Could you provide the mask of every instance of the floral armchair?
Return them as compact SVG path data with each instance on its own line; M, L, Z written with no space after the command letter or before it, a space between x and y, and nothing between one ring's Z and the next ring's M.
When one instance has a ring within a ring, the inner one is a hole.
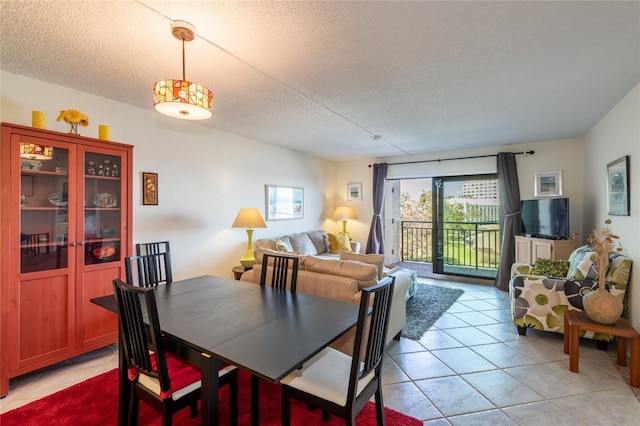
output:
M564 333L564 313L569 309L583 311L582 299L584 295L598 287L596 253L587 245L573 251L569 259L568 271L564 277L545 276L535 270L535 265L513 263L511 270L510 290L512 315L520 335L525 335L527 328L560 333ZM617 252L609 252L609 265L606 277L607 289L619 299L626 308L626 291L633 261L631 259ZM599 347L604 348L614 337L610 335L590 332L581 332L581 337L586 337L598 341ZM546 261L545 267L551 263L559 261Z

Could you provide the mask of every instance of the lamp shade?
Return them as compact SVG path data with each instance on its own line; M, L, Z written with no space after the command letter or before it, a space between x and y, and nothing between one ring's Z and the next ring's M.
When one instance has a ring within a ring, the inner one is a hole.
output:
M241 208L232 226L234 228L266 228L267 226L258 208Z
M200 120L207 119L213 116L213 94L211 90L199 84L181 80L173 80L169 79L155 82L153 90L154 94L153 103L155 110L170 117L192 120Z
M337 207L334 213L334 218L337 219L356 219L356 216L354 211L351 207L343 206L339 206L341 207Z

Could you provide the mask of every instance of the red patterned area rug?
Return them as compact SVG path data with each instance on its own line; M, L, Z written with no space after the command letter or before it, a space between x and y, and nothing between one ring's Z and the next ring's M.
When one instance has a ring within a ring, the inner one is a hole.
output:
M117 369L108 372L6 413L0 416L0 426L82 425L103 426L117 424ZM268 426L280 425L281 399L280 385L260 382L260 424ZM323 422L320 410L310 411L306 405L292 400L292 425L309 426L317 425L330 426L344 425L344 421L333 416L327 422ZM250 375L240 370L239 381L239 425L250 425ZM385 407L386 424L390 426L421 426L423 422ZM161 425L161 417L142 401L140 405L139 426ZM376 425L375 405L370 401L358 416L355 423L359 426ZM221 425L228 424L228 385L221 388L219 400L220 414L219 419ZM174 425L200 425L200 417L189 419L187 408L174 416Z

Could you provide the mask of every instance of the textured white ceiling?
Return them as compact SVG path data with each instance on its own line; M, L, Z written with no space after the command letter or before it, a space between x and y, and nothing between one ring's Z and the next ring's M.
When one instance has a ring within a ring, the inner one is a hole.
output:
M206 125L334 160L421 154L531 141L584 136L640 79L640 1L461 2L331 1L315 2L173 1L11 1L1 0L0 65L1 69L152 110L152 83L158 79L181 78L181 43L170 34L170 21L184 20L196 25L198 37L186 46L186 78L208 86L214 93L214 119L192 125Z

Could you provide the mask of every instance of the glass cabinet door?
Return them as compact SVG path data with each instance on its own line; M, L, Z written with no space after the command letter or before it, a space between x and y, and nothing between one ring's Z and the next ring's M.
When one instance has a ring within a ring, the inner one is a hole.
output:
M69 264L68 242L69 204L69 149L31 143L21 142L20 185L20 273L24 273L67 268Z
M121 156L86 151L84 161L84 265L94 264L121 261L121 210L120 206L121 196Z

